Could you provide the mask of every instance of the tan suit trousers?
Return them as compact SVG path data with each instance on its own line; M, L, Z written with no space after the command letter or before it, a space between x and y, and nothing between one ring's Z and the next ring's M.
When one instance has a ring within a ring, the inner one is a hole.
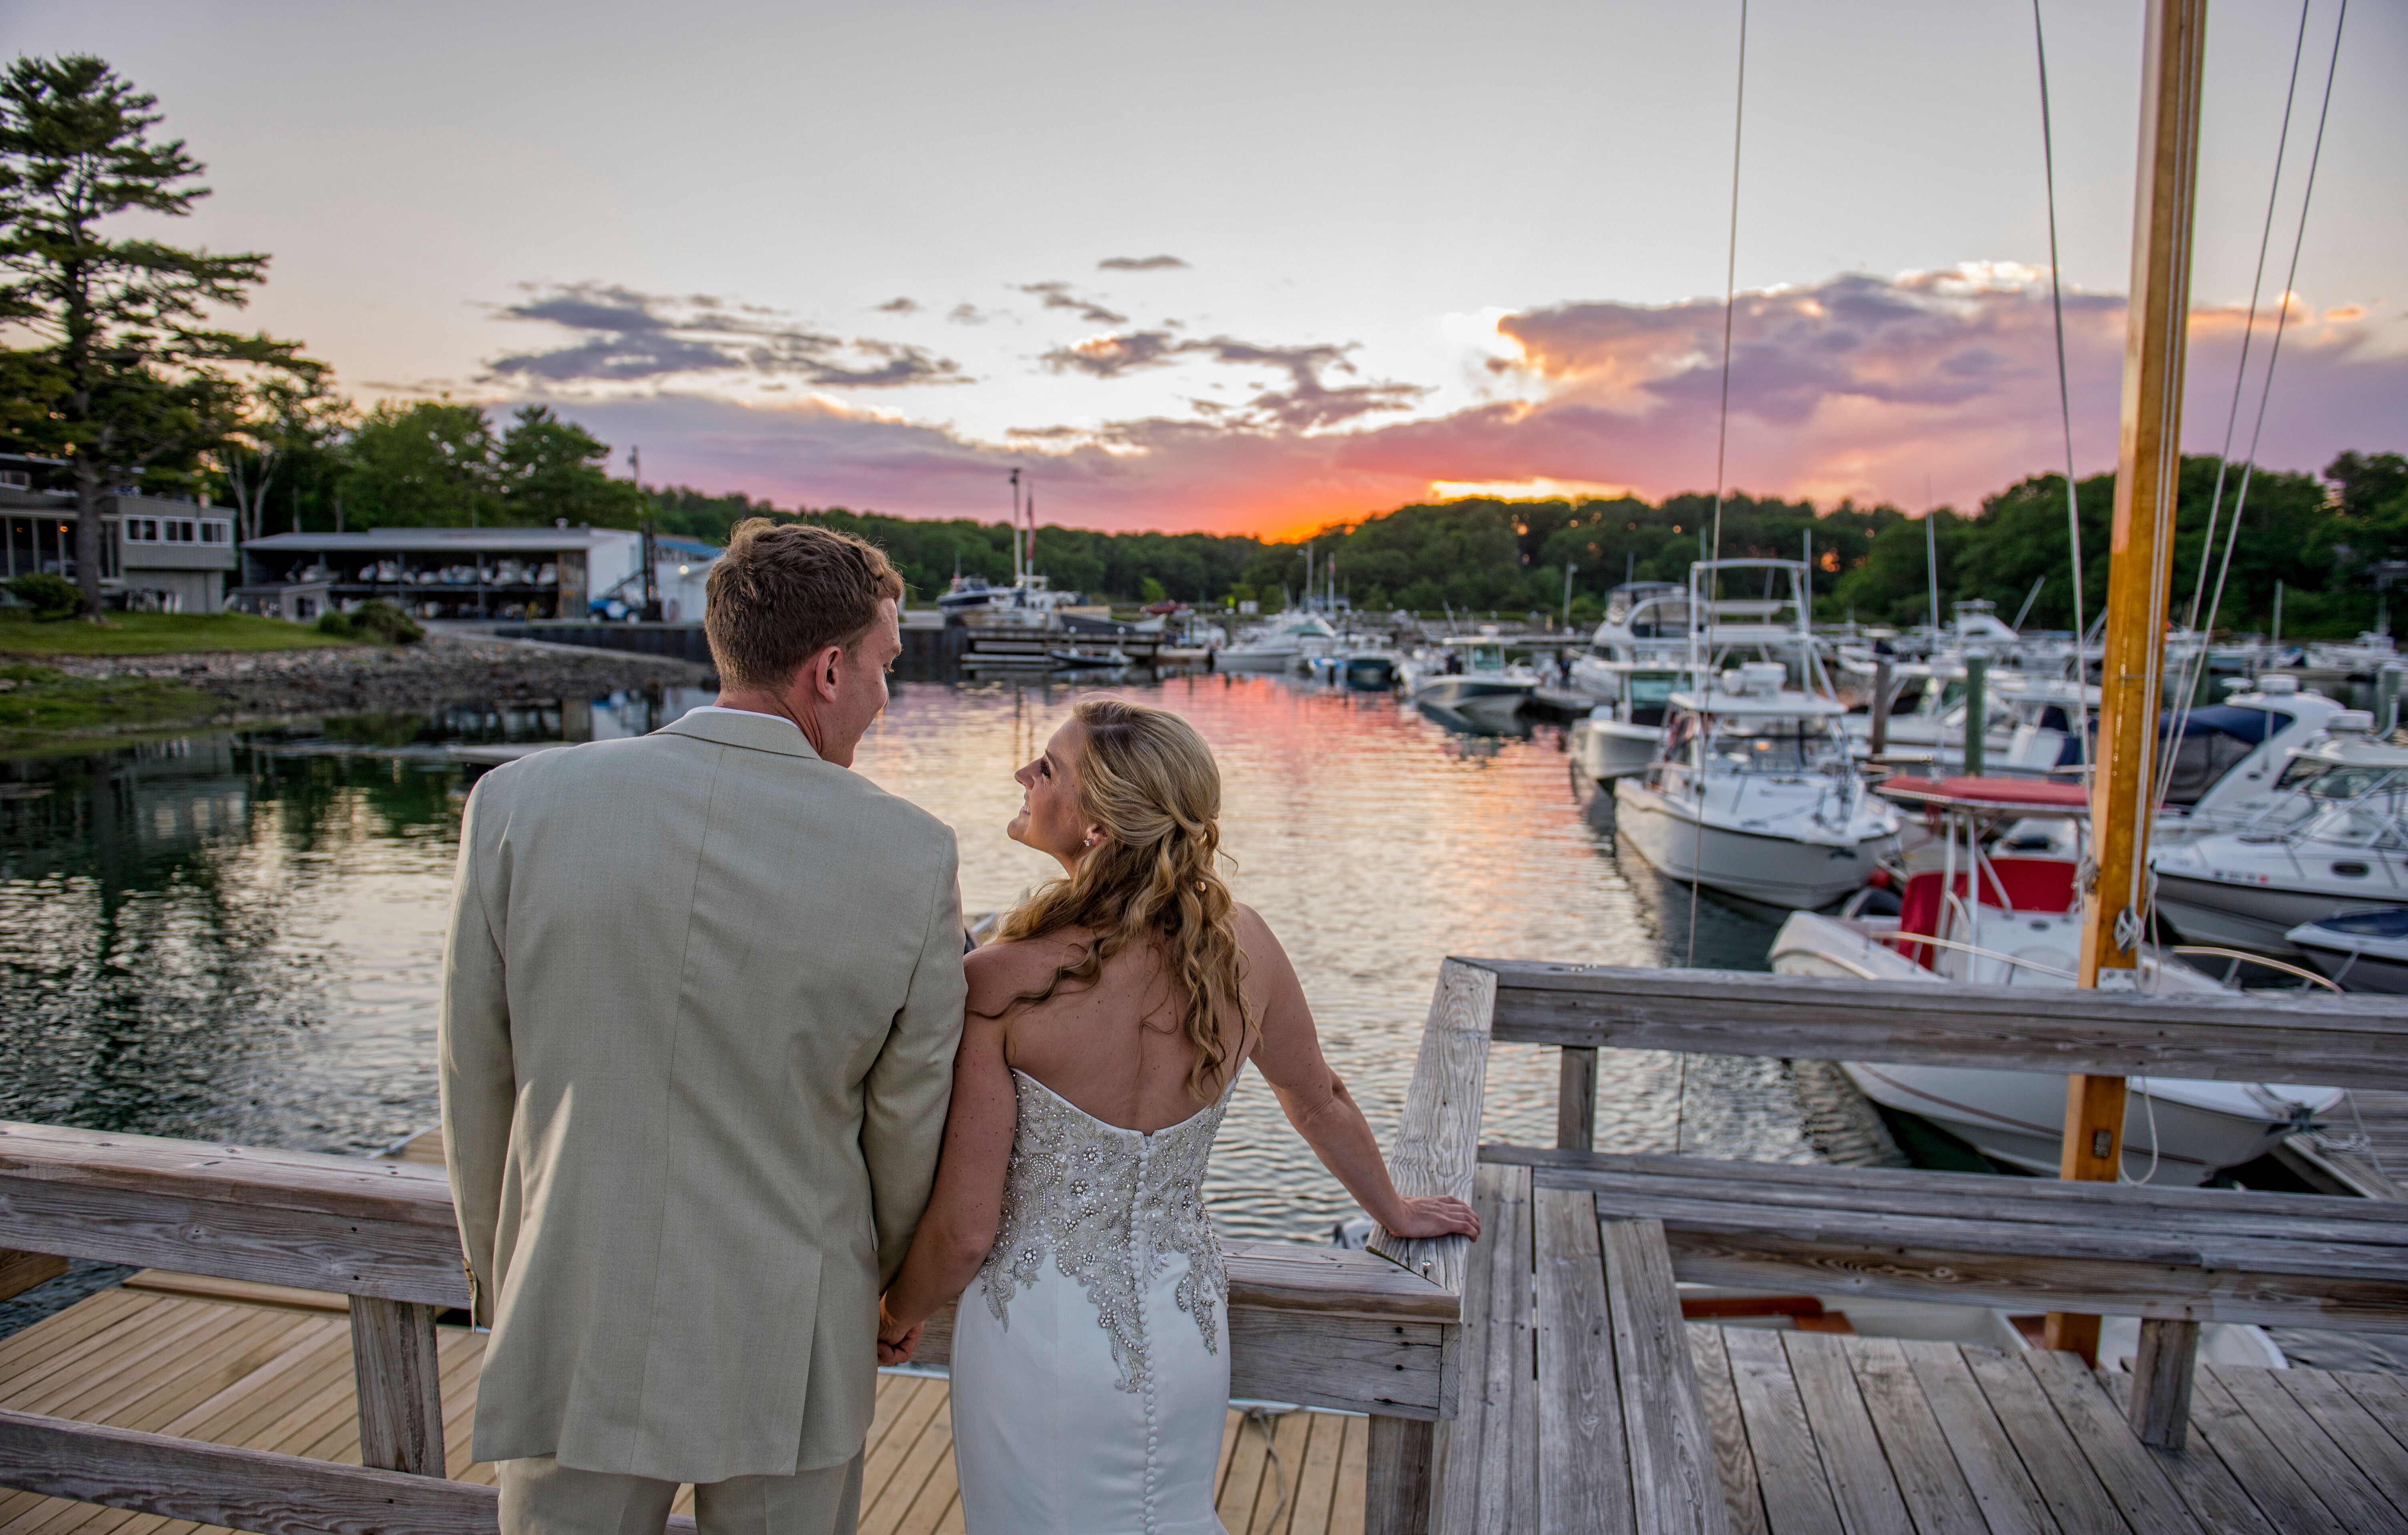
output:
M496 1461L500 1493L499 1525L502 1535L661 1535L680 1484L628 1474L590 1471L561 1466L553 1456ZM845 1464L781 1476L752 1475L695 1485L695 1514L700 1535L853 1535L858 1518L864 1461L858 1454Z

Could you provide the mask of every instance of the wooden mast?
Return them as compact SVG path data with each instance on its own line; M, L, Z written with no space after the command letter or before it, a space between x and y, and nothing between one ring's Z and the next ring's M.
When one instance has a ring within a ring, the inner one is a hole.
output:
M2206 0L2148 0L2134 232L2096 764L2090 790L2096 882L2086 893L2079 985L2129 987L2137 980L2160 706L2166 602L2170 591L2192 247ZM2122 1077L2070 1075L2060 1171L2065 1179L2112 1182L2119 1172L2126 1092ZM2052 1312L2044 1329L2047 1346L2076 1351L2095 1365L2099 1318Z

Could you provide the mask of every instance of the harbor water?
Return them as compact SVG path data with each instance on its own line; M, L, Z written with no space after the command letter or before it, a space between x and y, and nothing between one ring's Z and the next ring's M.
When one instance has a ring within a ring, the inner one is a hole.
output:
M370 1152L434 1123L439 959L466 771L441 751L446 743L606 738L652 729L710 696L676 691L552 708L337 720L0 764L0 1117L306 1149ZM1605 806L1575 788L1558 731L1504 739L1454 734L1395 699L1272 678L1196 674L1116 690L1185 713L1216 749L1226 786L1225 839L1239 896L1263 912L1299 968L1328 1055L1383 1138L1395 1126L1438 966L1447 954L1642 965L1690 963L1691 897L1614 845ZM1041 681L904 684L858 753L855 769L947 820L959 837L966 909L1006 907L1054 868L1002 833L1021 796L1011 770L1035 753L1082 690ZM1792 1160L1879 1155L1886 1147L1876 1118L1825 1068L1607 1053L1598 1117L1600 1145ZM1322 1241L1354 1206L1286 1125L1268 1088L1251 1075L1234 1100L1212 1171L1212 1209L1228 1237ZM1555 1052L1504 1045L1490 1061L1486 1135L1543 1143L1553 1138ZM1697 902L1696 964L1760 969L1776 914L1705 897ZM811 936L796 933L795 959L807 963Z

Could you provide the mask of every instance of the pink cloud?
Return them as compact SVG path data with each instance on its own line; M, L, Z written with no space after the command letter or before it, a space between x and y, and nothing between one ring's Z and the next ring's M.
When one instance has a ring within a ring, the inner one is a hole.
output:
M1433 482L1612 482L1652 495L1713 488L1723 307L1702 300L1667 306L1572 303L1505 316L1497 325L1520 356L1490 364L1518 397L1437 416L1334 431L1310 429L1316 419L1250 411L1244 419L1140 419L1089 433L1039 427L1006 447L968 442L944 430L813 400L788 407L741 406L693 395L576 404L575 412L612 441L638 440L668 477L710 488L920 516L995 516L1007 502L1002 471L1025 464L1038 475L1044 517L1076 525L1286 533L1425 497ZM1927 475L1938 499L1960 504L2064 461L2046 282L2018 269L1971 268L1887 280L1859 276L1742 295L1734 321L1727 483L1757 493L1922 504ZM2356 305L2317 310L2294 299L2260 460L2275 467L2316 469L2342 449L2408 450L2408 353L2398 315ZM2123 346L2123 300L2115 295L2067 294L2065 321L2076 465L2084 474L2113 466ZM2189 452L2214 452L2222 439L2242 330L2239 312L2201 310L2194 315L2185 438ZM2271 318L2261 314L2251 373L2261 377Z

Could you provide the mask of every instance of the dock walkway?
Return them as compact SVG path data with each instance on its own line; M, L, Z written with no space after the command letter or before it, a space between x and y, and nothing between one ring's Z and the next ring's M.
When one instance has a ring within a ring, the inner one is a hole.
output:
M357 1466L361 1462L351 1327L344 1296L148 1270L0 1341L0 1408ZM1232 1535L1362 1535L1368 1419L1307 1410L1251 1420L1230 1412L1220 1454L1219 1513ZM864 1475L862 1535L937 1535L963 1530L951 1441L947 1385L940 1378L882 1372ZM210 1527L20 1491L0 1491L0 1535L215 1535ZM448 1476L491 1485L493 1466L470 1459L470 1429L484 1337L459 1327L437 1327ZM691 1513L691 1489L681 1490L674 1511Z

